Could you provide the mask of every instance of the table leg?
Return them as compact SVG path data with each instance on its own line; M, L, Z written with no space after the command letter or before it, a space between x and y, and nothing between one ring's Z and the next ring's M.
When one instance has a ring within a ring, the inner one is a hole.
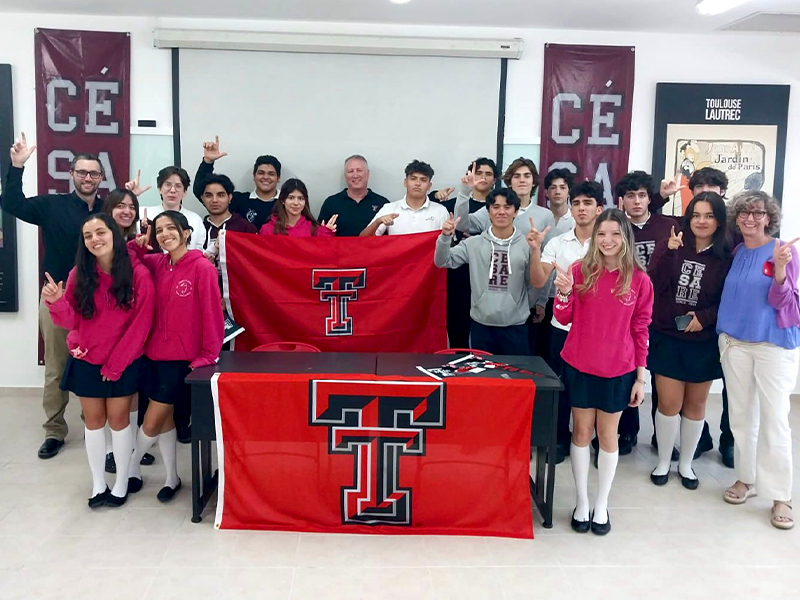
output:
M201 481L202 475L200 461L200 440L192 439L191 444L192 466L192 523L200 523L202 519L202 512L204 507L201 486Z

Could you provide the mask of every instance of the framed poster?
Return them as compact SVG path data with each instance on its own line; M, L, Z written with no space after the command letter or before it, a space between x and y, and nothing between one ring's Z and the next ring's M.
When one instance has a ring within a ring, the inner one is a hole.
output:
M16 238L16 218L0 210L0 312L18 312L18 284ZM11 64L0 64L0 186L4 185L10 162L9 149L13 143L13 113Z
M683 184L687 184L692 174L702 167L712 167L725 173L729 182L727 193L728 198L743 190L759 190L769 193L781 202L783 190L784 165L790 85L690 84L659 83L657 88L653 159L653 176L656 181L679 174ZM692 197L691 191L686 189L668 200L663 209L664 214L680 216Z

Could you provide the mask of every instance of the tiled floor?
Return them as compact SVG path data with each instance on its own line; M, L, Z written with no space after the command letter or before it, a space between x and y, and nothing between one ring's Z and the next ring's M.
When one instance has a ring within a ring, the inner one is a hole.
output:
M621 458L610 504L613 531L606 538L574 534L568 525L574 496L568 460L557 471L555 527L545 531L534 516L534 541L489 538L348 536L282 533L213 531L213 509L208 509L202 524L191 524L189 490L183 491L170 506L161 506L154 497L164 478L159 456L156 465L144 468L145 488L120 509L91 512L85 504L90 485L77 402L70 403L68 444L56 458L44 462L35 456L42 438L40 394L0 391L0 599L50 600L207 598L310 599L502 599L506 600L668 598L760 599L800 598L800 578L794 570L800 562L800 529L784 533L769 526L769 500L757 498L738 508L722 502L722 490L733 481L733 472L722 466L716 449L695 463L701 486L695 493L683 489L676 477L664 488L655 488L647 477L656 460L650 442L649 404L645 404L640 443L632 455ZM186 484L190 483L188 446L179 447L180 474ZM712 431L719 418L719 398L713 398L709 408ZM795 468L800 468L800 443L795 450ZM800 415L791 417L796 432L800 432Z

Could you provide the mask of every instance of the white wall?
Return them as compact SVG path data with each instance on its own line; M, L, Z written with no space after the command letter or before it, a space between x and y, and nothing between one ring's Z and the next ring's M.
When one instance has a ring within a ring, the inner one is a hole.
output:
M155 119L160 127L171 127L170 52L152 48L152 30L155 26L218 29L268 29L274 31L305 31L463 37L522 37L527 45L522 60L510 62L505 136L507 143L538 143L540 131L543 59L543 43L619 44L636 46L636 70L630 163L630 167L650 170L652 148L656 82L773 83L792 84L786 163L783 235L790 238L800 235L800 203L792 201L791 192L800 188L800 171L791 167L800 163L800 62L791 59L800 51L800 39L796 36L711 34L707 36L559 30L535 30L323 23L230 21L215 19L161 19L20 14L4 14L0 29L0 62L13 64L15 132L24 131L31 137L35 130L33 27L130 31L132 47L132 124L139 119ZM37 261L35 227L18 222L20 285L20 313L0 315L0 386L41 386L42 370L36 365ZM455 96L479 82L443 81L443 90ZM197 92L198 102L204 94L225 94L225 81L209 82L208 88ZM36 169L33 163L26 171L24 183L28 193L35 191ZM475 151L492 154L494 147Z

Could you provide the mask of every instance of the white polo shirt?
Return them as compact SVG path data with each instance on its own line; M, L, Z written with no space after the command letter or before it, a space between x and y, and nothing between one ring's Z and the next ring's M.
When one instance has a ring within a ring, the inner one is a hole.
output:
M415 210L408 206L405 195L401 200L390 202L382 206L373 219L371 223L386 215L397 213L398 215L391 226L387 227L379 226L376 235L400 235L441 230L444 223L449 217L447 209L439 203L435 203L426 198L425 202L420 208Z
M588 250L592 238L588 238L582 245L575 235L575 230L574 228L549 240L541 254L541 262L544 264L550 264L555 261L562 268L566 270L570 268L574 262L583 258ZM570 329L570 325L562 325L554 316L550 323L555 327L567 331Z

